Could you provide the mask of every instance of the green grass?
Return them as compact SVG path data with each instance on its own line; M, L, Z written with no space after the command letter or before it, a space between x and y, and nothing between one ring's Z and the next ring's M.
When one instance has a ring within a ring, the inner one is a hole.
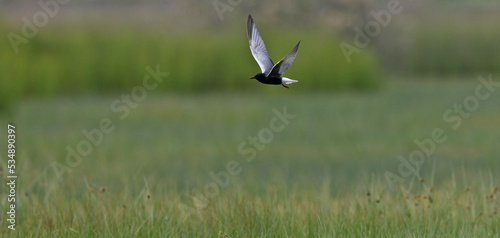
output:
M447 8L443 12L441 8L435 9L429 13L425 13L425 20L419 22L412 35L414 43L409 59L411 63L413 73L421 75L446 75L457 76L466 74L473 75L480 73L491 73L500 71L500 57L496 53L499 49L494 40L500 38L500 33L493 22L498 21L497 7L492 6L488 12L488 6L476 7L455 6L456 9L452 10L453 14L447 13L451 9ZM460 10L463 14L455 14Z
M227 27L223 29L174 29L157 24L135 23L125 20L119 23L112 23L108 21L83 21L65 20L55 21L42 29L26 44L20 44L18 55L8 43L0 49L0 59L3 63L0 72L0 84L10 86L0 88L0 110L4 109L21 98L60 95L91 91L111 92L130 88L141 82L146 73L145 67L160 65L161 69L170 71L171 79L160 85L160 90L172 92L215 91L221 90L252 91L263 89L247 79L260 71L249 50L245 27L245 16L240 25ZM371 50L365 49L349 65L345 60L339 48L341 37L330 29L303 29L277 30L262 23L261 31L272 59L277 62L289 52L297 42L301 40L299 56L285 76L299 80L302 84L301 90L325 90L356 89L363 90L377 88L381 81L375 57ZM0 33L13 32L19 34L22 26L3 24L0 20Z
M272 93L208 93L188 94L152 92L123 121L110 108L111 102L121 96L83 95L79 96L26 100L16 104L11 114L0 117L1 125L14 121L17 128L18 230L13 232L6 230L6 212L0 214L1 234L10 237L130 237L230 237L481 237L498 235L500 194L495 188L500 185L498 156L500 149L497 144L500 93L496 92L477 109L456 131L442 120L442 113L474 92L476 81L391 81L386 88L377 92L307 93L281 89ZM449 137L423 165L419 174L422 179L411 177L393 187L386 183L384 172L397 173L399 155L407 156L415 147L413 140L428 138L435 127L442 127ZM66 146L74 148L84 137L80 131L96 128L101 118L110 118L116 130L104 136L104 141L59 181L51 165L55 162L65 164ZM274 108L280 110L284 107L296 117L261 150L251 162L244 160L249 156L238 153L238 145L269 125ZM202 209L188 209L195 205L190 197L194 189L201 189L212 180L208 173L223 171L230 160L239 161L242 173L230 177L230 183ZM1 210L6 211L6 183L2 181ZM2 153L2 178L6 176L6 159ZM6 146L5 136L1 136L0 146Z

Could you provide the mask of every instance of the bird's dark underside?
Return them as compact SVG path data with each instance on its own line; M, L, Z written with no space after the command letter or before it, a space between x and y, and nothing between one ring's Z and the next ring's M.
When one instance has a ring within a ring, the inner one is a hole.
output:
M278 76L267 76L264 74L260 73L251 78L257 79L260 82L264 84L268 84L277 85L282 84L282 78Z

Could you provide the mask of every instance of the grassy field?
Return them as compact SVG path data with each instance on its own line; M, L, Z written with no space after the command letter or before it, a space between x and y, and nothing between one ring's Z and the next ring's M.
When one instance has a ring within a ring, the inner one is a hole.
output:
M177 93L151 92L126 116L111 109L111 103L122 95L84 95L39 99L25 99L14 105L12 112L0 118L1 125L14 121L17 128L17 231L8 231L5 212L0 215L1 235L7 237L324 237L498 237L500 224L500 184L499 110L500 92L493 92L489 98L480 101L477 109L455 130L443 118L443 113L469 96L474 95L478 81L471 78L462 81L406 80L389 81L383 89L375 92L307 93L292 89L270 88L271 93ZM417 148L413 140L430 138L434 128L442 128L447 137L423 163L417 176L405 177L394 186L389 185L385 176L387 172L398 174L399 156L406 157ZM98 128L103 118L109 118L114 131L103 135L103 142L91 146L90 152L78 163L68 164L66 146L76 150L81 141L89 141L81 131ZM283 112L285 106L287 113L296 115L281 129L281 119L274 120L277 111ZM248 137L266 137L264 146L251 147ZM7 210L6 181L1 184L2 212ZM0 156L4 179L6 174L6 156ZM0 146L6 146L6 138L2 135ZM219 180L212 179L211 172L217 174ZM276 129L271 136L266 128ZM238 170L236 175L222 176Z
M247 16L242 16L240 24L220 29L194 29L170 28L158 23L137 23L123 19L123 22L62 20L49 25L35 37L29 39L28 43L19 45L17 54L10 45L0 48L0 59L3 63L0 72L0 84L6 84L10 87L0 87L0 111L3 111L18 100L28 97L42 97L91 91L96 92L114 92L131 88L141 82L146 72L145 67L160 65L162 70L167 70L173 77L158 86L164 91L186 92L220 90L253 91L263 89L254 84L240 84L238 79L247 79L261 71L249 51L245 27ZM273 60L277 62L283 57L301 40L300 55L288 72L288 76L295 79L314 78L314 82L303 80L301 90L375 89L380 85L380 74L375 56L371 49L366 49L352 56L353 62L349 63L345 60L339 45L344 39L335 31L324 26L311 29L278 29L263 23L259 29L265 37L266 45ZM0 34L17 33L22 26L9 25L0 19Z

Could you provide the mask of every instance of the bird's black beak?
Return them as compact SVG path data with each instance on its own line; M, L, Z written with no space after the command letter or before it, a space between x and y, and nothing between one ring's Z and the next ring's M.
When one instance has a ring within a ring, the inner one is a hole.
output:
M249 79L255 79L255 76L254 76Z

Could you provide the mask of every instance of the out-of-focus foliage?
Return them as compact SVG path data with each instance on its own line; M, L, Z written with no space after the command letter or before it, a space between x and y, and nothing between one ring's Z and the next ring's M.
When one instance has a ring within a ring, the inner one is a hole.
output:
M168 79L160 84L159 89L167 91L248 90L268 90L262 85L248 78L261 71L249 50L245 29L246 25L222 30L199 29L188 31L168 31L158 27L143 28L141 24L88 24L83 22L69 24L57 23L46 27L26 44L20 45L18 55L9 47L0 48L0 58L2 62L0 81L5 87L0 88L1 101L4 107L17 98L28 96L46 96L79 92L105 92L130 89L141 84L148 66L155 68L158 64L161 70L171 73ZM298 56L286 76L300 81L300 87L293 88L301 90L368 89L378 86L379 76L375 58L372 51L366 49L355 56L356 60L350 63L346 62L338 46L341 42L338 36L332 33L322 33L313 30L293 29L275 31L262 25L261 31L272 59L277 62L290 51L298 41L302 40Z

